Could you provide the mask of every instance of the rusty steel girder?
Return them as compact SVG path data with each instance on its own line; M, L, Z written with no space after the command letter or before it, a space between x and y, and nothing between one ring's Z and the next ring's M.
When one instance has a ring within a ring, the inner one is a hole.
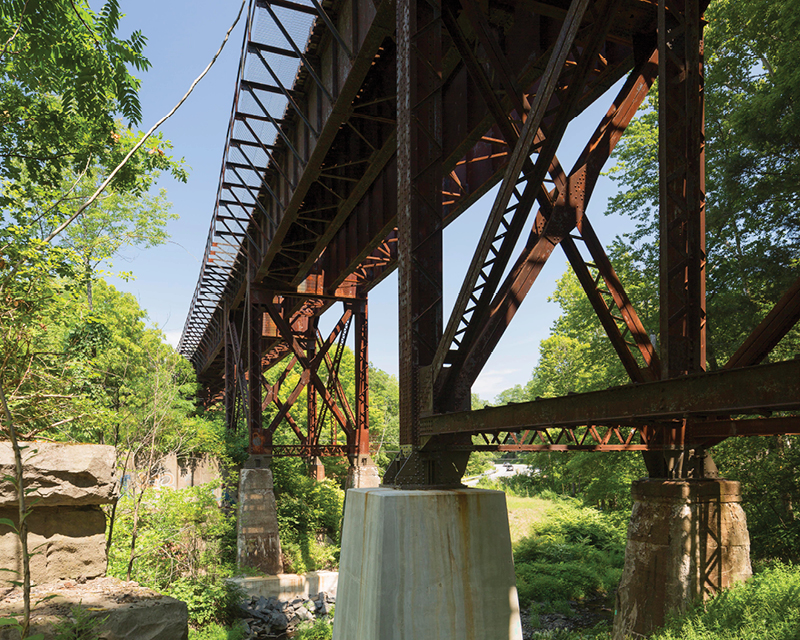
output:
M720 372L706 373L702 17L705 0L546 0L542 1L408 0L253 0L218 194L203 265L180 347L196 366L207 403L223 401L229 425L244 419L251 433L251 450L276 455L351 455L368 451L368 347L366 299L369 290L400 266L400 433L403 452L388 479L410 487L457 483L471 450L642 450L652 476L689 473L690 456L707 461L704 449L729 436L798 432L798 419L791 414L800 410L797 362L756 366L800 318L800 280L782 299ZM562 247L633 386L469 413L471 388L557 244ZM657 76L659 81L660 238L660 336L655 347L586 215L599 173ZM442 234L445 227L497 183L501 185L448 322L442 312ZM323 382L321 371L335 372L338 358L329 351L342 331L324 341L316 329L319 316L341 300L356 326L356 392L352 408L334 374ZM568 122L627 74L627 79L568 174L555 153ZM289 411L306 388L308 428L304 431ZM299 444L276 445L271 436L285 422ZM331 413L336 430L327 443L320 440L324 413ZM301 369L300 382L284 397L281 389L293 367ZM285 360L283 373L267 385L265 372ZM515 246L529 224L528 242L515 260ZM282 34L282 42L263 40L267 31ZM262 412L276 408L265 428Z

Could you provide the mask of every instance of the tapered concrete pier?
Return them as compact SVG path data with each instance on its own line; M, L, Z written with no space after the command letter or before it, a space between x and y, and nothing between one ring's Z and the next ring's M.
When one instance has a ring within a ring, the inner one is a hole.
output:
M401 490L389 488L351 489L347 494L333 640L521 640L522 636L505 497L502 492L473 489L434 490Z

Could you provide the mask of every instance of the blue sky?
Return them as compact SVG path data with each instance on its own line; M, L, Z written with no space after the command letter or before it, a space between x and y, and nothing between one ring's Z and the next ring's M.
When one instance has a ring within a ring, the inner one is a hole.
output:
M231 37L221 57L180 110L161 129L172 142L175 156L185 158L191 174L186 185L165 178L161 183L180 218L169 225L170 243L145 251L129 251L114 263L119 270L131 270L136 278L129 282L113 281L118 288L133 293L173 344L179 339L197 279L214 204L242 40L244 17ZM239 0L166 0L123 0L122 35L141 29L149 40L145 51L153 67L142 76L141 96L144 116L142 126L145 130L171 109L210 60L239 9ZM546 337L559 312L556 304L546 301L567 266L563 253L557 250L549 261L472 390L490 401L501 390L527 381L537 360L539 342ZM446 230L444 240L445 324L491 204L492 192ZM397 329L397 278L393 275L376 287L370 297L370 360L377 366L396 375L398 368ZM571 124L558 153L563 167L570 168L619 88L615 87ZM614 184L605 177L597 186L587 213L604 243L630 227L628 222L616 216L604 216L607 198L614 193ZM334 318L324 318L330 325Z

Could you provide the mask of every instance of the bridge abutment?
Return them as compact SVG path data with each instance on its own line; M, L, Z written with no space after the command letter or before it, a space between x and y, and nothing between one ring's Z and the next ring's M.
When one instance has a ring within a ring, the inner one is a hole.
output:
M648 479L634 482L632 488L634 503L629 527L624 568L617 596L613 640L646 636L664 624L667 615L684 611L694 600L711 596L719 590L745 580L752 574L749 555L750 545L745 515L742 509L739 483L721 479L671 480Z
M521 640L522 636L505 499L503 492L472 489L435 490L406 490L387 488L353 489L348 492L343 534L336 613L333 640L463 640L467 639Z

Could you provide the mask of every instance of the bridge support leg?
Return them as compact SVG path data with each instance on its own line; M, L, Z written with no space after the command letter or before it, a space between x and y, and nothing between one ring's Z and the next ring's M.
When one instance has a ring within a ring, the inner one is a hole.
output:
M633 482L634 505L629 526L624 569L617 595L613 640L647 636L663 625L668 614L685 611L694 600L711 596L719 590L745 580L752 574L749 555L750 545L745 515L740 504L740 483L720 479L675 480L649 480Z
M501 640L521 640L522 636L505 499L503 492L472 489L446 490L402 490L380 488L348 490L344 526L333 640L462 640L466 638Z
M282 572L281 550L278 526L276 502L273 490L273 478L268 456L251 456L240 472L240 477L237 516L237 564L240 568L245 566L256 569L268 575L276 575Z

